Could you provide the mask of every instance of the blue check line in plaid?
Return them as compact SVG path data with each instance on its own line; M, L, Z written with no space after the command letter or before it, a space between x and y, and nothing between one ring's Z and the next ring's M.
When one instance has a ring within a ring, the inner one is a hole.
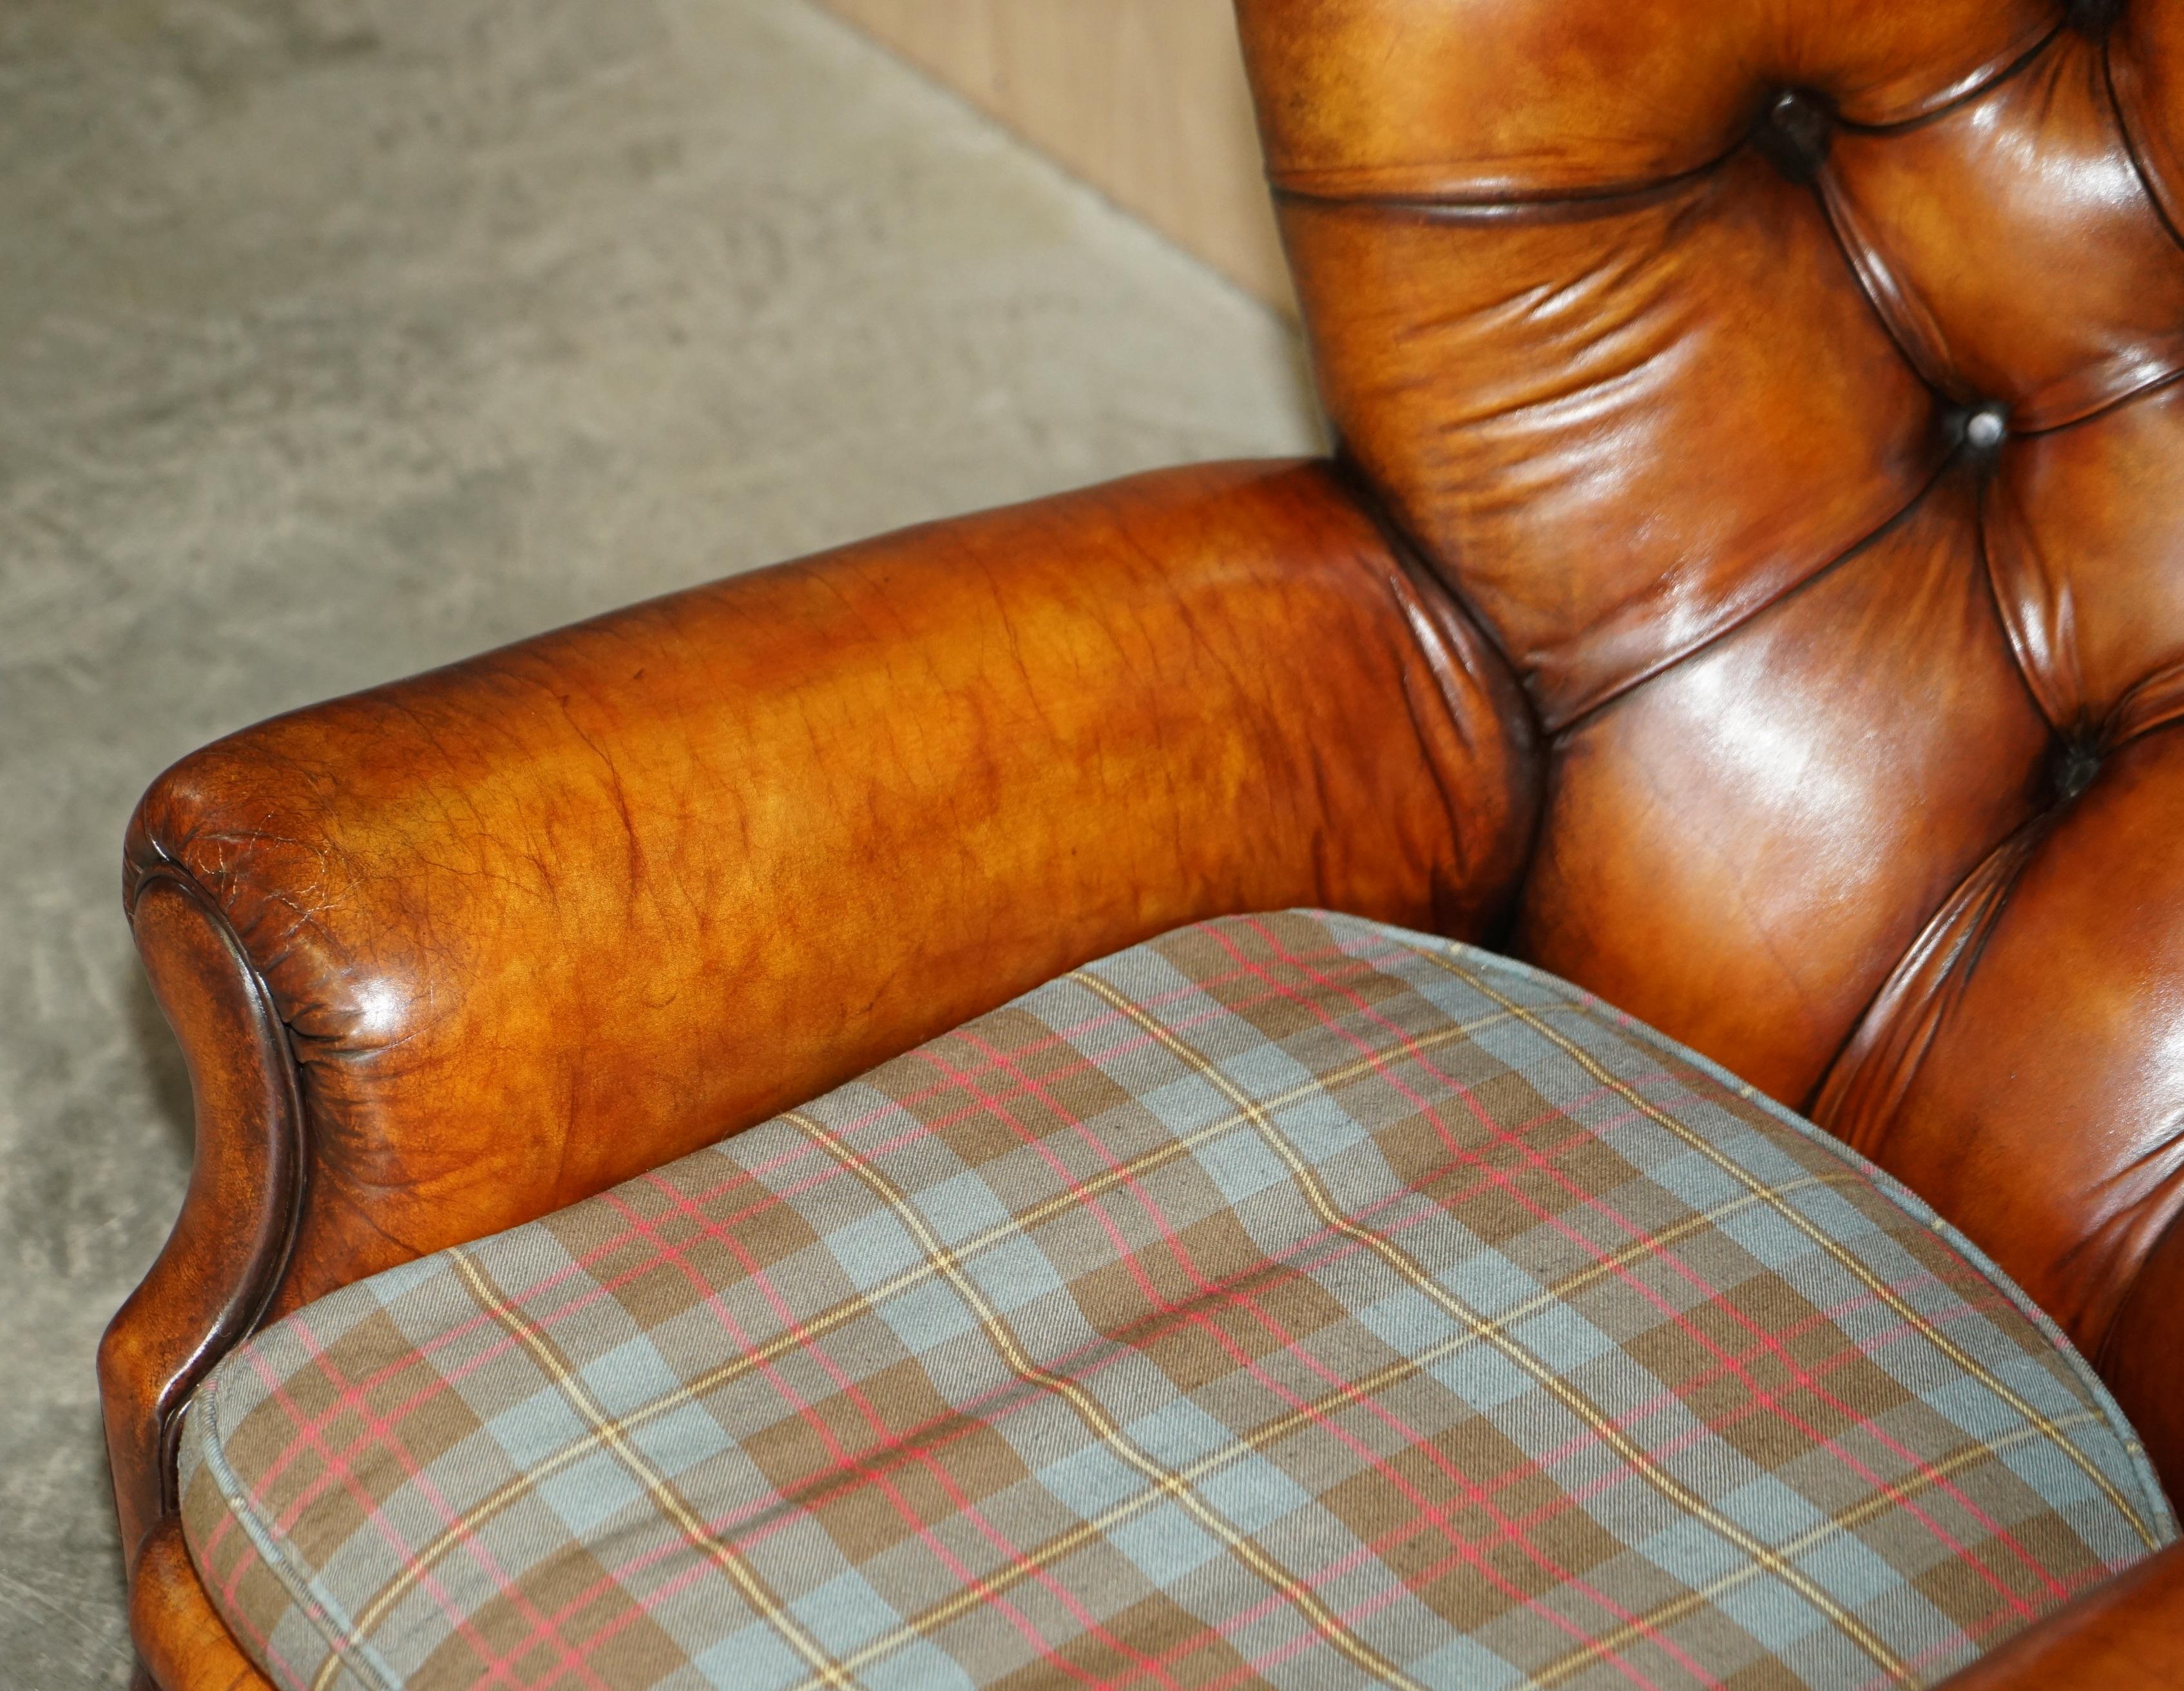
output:
M262 1333L222 1365L192 1407L183 1437L184 1522L207 1588L248 1650L283 1687L857 1687L1862 1686L1929 1684L2177 1531L2130 1427L2081 1360L1991 1264L1889 1179L1710 1064L1552 977L1473 949L1350 918L1296 911L1188 928L1077 971L793 1113L545 1220L345 1289Z

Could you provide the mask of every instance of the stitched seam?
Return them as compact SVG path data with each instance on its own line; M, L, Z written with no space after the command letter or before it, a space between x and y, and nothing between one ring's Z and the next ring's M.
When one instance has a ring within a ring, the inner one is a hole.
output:
M1842 1160L1914 1218L1942 1236L1959 1255L2051 1342L2097 1408L2104 1424L2114 1435L2139 1482L2156 1538L2164 1544L2178 1539L2181 1523L2137 1433L2091 1363L2044 1310L1971 1239L1886 1169L1864 1159L1833 1136L1800 1118L1701 1054L1680 1046L1646 1024L1634 1023L1657 1045L1730 1084L1757 1107Z

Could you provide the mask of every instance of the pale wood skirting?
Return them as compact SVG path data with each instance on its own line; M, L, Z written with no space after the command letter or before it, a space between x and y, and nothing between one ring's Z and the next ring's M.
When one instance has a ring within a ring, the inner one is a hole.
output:
M1231 0L820 0L1063 163L1114 200L1257 296L1290 311L1294 306L1265 187L1257 137L1242 69Z

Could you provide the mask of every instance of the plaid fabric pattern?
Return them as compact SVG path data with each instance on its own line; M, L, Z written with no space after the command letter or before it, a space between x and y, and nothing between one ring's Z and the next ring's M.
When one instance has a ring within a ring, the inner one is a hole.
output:
M1465 946L1336 915L1294 911L1189 928L1076 972L809 1105L545 1220L352 1286L268 1329L225 1361L189 1409L181 1451L187 1536L209 1593L252 1655L285 1688L764 1688L1882 1686L1930 1683L2177 1531L2131 1429L2064 1340L1977 1252L1886 1176L1704 1061L1553 978Z

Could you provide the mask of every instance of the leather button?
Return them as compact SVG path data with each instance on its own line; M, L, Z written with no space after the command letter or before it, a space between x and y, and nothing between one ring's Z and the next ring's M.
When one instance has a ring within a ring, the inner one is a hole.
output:
M1754 143L1784 176L1800 183L1812 181L1826 159L1833 123L1833 111L1818 97L1794 88L1782 92L1771 103L1753 137Z
M2081 734L2065 739L2057 745L2050 762L2048 776L2054 802L2065 804L2082 793L2099 773L2102 760L2098 746L2089 739Z
M2114 26L2123 10L2123 0L2065 0L2069 24L2088 38L2096 41L2103 40Z
M1964 424L1964 439L1971 449L1982 452L1992 451L2002 443L2007 433L2006 411L1999 405L1980 405L1970 411Z

